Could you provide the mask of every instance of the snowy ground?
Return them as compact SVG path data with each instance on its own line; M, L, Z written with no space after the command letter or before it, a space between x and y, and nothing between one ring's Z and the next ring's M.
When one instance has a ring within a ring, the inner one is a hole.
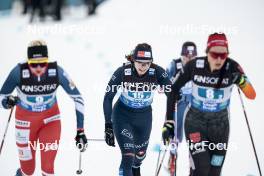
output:
M264 2L260 0L242 1L236 0L230 1L226 0L218 1L205 0L195 1L187 0L183 1L171 0L110 0L99 8L99 12L97 16L89 18L85 17L86 9L82 7L66 9L65 21L56 24L51 21L41 24L37 22L37 26L28 26L28 16L22 17L17 14L18 5L10 16L0 17L0 84L1 86L10 70L19 62L26 58L26 47L30 40L42 38L48 42L50 56L51 60L57 60L59 64L67 70L84 96L86 103L86 114L85 128L89 138L103 138L104 122L102 104L105 87L113 71L125 61L124 55L130 52L138 42L147 42L152 45L155 62L166 67L172 58L179 56L181 44L187 40L194 40L198 47L199 55L203 55L208 34L215 31L225 31L229 39L231 57L236 59L242 65L256 89L257 97L255 101L245 101L247 111L262 169L264 171L264 155L263 151L264 146L262 128L264 120L262 110L264 95L264 87L262 75L264 62L262 57L264 49L263 43L264 39L263 29L264 25ZM258 175L256 164L237 92L234 88L231 107L231 133L230 142L233 146L228 152L223 171L223 176L243 176ZM55 167L57 176L73 176L78 166L78 151L74 148L75 122L74 104L61 89L58 90L58 98L61 110L62 122L62 145L57 156ZM118 148L109 148L102 142L90 142L89 149L83 155L83 165L84 175L99 176L117 176L120 154ZM161 128L165 112L165 96L157 94L153 104L154 121L148 155L142 167L142 175L147 176L154 175L158 153L153 150L154 146L158 143L161 135ZM19 166L14 135L14 117L11 122L2 154L0 158L0 175L11 176ZM188 172L188 153L184 144L180 147L180 156L178 162L178 175L185 176ZM2 137L9 112L4 110L0 110L0 140ZM40 175L39 160L38 161L35 175ZM166 172L162 170L161 176L167 176ZM40 31L33 32L34 27Z

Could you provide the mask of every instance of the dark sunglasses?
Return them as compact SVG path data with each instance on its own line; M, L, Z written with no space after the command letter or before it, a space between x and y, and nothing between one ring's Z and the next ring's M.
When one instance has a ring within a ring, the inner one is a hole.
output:
M227 58L228 54L229 53L221 53L213 52L209 52L209 53L213 59L218 59L220 57L221 60L225 60Z
M33 63L29 64L31 66L29 67L36 68L39 66L42 67L46 67L47 65L47 63Z

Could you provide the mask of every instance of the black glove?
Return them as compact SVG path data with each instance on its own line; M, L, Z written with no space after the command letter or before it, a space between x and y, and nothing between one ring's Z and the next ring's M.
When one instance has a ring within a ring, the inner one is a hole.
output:
M106 141L107 145L114 147L115 147L115 139L113 130L112 123L105 123L105 143Z
M169 143L171 138L172 140L174 137L174 124L175 123L171 122L168 121L164 123L162 131L162 136L164 145L170 144Z
M4 104L3 104L6 109L8 109L12 108L19 102L19 98L16 96L9 95L11 96L7 96L5 102L4 100Z
M77 130L77 133L75 139L77 148L79 148L81 152L84 152L86 149L88 145L88 142L86 136L84 132L84 130Z
M243 74L240 72L234 72L236 73L232 73L232 77L233 77L232 81L235 85L236 84L240 86L244 84L246 82L244 74Z

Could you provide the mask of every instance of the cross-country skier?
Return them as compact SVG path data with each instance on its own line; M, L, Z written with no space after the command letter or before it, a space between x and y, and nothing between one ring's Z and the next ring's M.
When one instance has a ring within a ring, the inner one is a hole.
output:
M171 175L174 176L176 171L176 163L178 151L177 152L178 144L182 142L183 134L183 121L185 113L188 109L188 106L190 102L191 98L192 87L192 83L188 81L185 85L185 86L181 88L181 100L178 101L176 106L175 111L174 117L176 125L175 126L175 140L171 141L173 147L171 149L168 167L169 170ZM197 50L196 45L194 42L188 41L182 45L181 56L181 57L177 59L173 59L169 65L166 71L167 72L172 83L174 83L179 76L183 71L184 67L190 60L194 59L197 55Z
M115 136L121 150L122 158L119 170L119 176L140 176L140 167L146 155L146 151L148 146L152 125L152 110L151 106L153 99L154 91L159 84L165 91L170 91L171 83L165 70L159 66L153 63L153 59L151 46L145 43L137 45L132 55L127 57L131 61L118 68L114 73L108 84L106 93L104 99L105 132L105 141L110 146L115 146ZM165 120L163 131L163 139L167 141L174 136L174 123L173 118ZM113 99L118 90L118 87L121 88L121 95L112 109L112 106Z
M36 148L34 148L38 142L44 145L45 149L40 151L41 157L41 167L43 176L49 176L54 175L54 163L60 138L61 129L60 114L56 97L56 90L60 84L73 100L75 104L77 120L77 134L75 139L81 151L84 151L87 140L83 130L84 112L84 104L83 99L73 81L70 79L68 74L55 62L49 62L47 46L45 42L41 40L36 40L31 42L28 48L28 61L19 64L12 70L4 83L0 92L0 106L6 109L14 108L16 105L15 124L16 142L18 149L20 164L20 169L17 170L16 176L28 176L34 174L35 166L35 158ZM16 87L18 97L11 96L11 94Z
M207 56L203 57L198 57L186 64L183 72L173 85L171 94L168 99L168 111L166 115L173 116L176 99L179 99L180 95L180 90L187 82L192 81L192 93L191 106L186 116L184 126L186 138L189 144L190 156L193 164L191 176L220 176L226 153L229 135L229 107L232 89L235 83L240 88L247 98L254 99L256 95L255 91L241 67L236 61L228 57L229 52L228 43L225 34L221 33L214 33L209 36L206 51ZM207 146L215 146L215 148Z

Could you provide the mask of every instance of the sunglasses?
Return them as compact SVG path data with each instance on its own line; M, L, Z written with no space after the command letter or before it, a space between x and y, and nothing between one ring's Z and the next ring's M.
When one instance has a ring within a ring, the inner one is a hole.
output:
M213 59L218 59L220 57L221 60L225 60L227 58L228 54L229 53L221 53L213 52L209 52L209 53Z
M42 68L47 66L49 64L45 62L43 63L32 63L28 64L31 66L29 67L36 68L39 66L42 67Z

